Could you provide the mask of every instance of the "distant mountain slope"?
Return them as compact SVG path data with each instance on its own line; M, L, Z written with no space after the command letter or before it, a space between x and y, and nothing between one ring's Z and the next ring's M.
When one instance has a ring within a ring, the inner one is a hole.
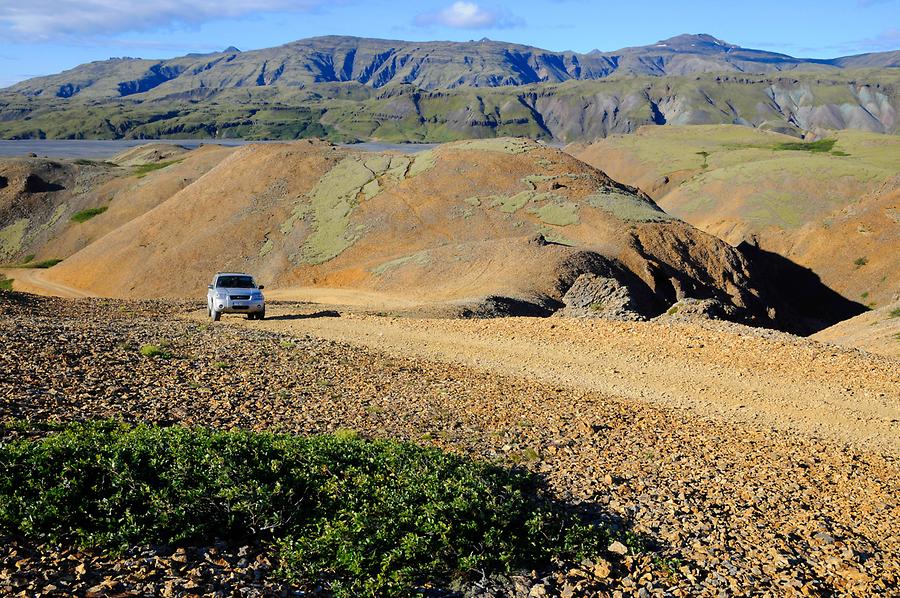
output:
M427 90L461 87L490 87L598 79L615 75L687 75L712 72L768 73L799 69L833 71L845 67L877 67L896 66L896 56L874 54L830 60L800 59L778 53L742 48L703 34L678 36L647 46L628 48L613 52L555 52L529 46L486 40L467 42L415 42L336 36L310 38L271 48L242 52L232 48L219 53L186 56L169 60L115 59L83 65L56 75L34 78L11 87L12 92L38 96L109 98L151 93L151 97L191 92L269 86L296 88L322 83L355 82L378 89L391 84L408 84Z
M214 138L287 139L321 137L336 141L375 139L396 142L437 142L486 137L519 136L567 142L596 140L614 133L630 133L647 124L737 124L799 136L809 132L825 134L830 130L851 128L880 133L896 133L900 124L900 68L877 71L837 71L830 76L796 71L790 75L709 74L686 77L629 77L513 87L480 88L460 87L450 90L425 91L409 85L373 89L357 83L321 84L304 89L268 87L237 88L156 99L142 99L147 94L114 100L63 99L0 94L0 138Z
M793 134L850 128L882 133L897 133L900 104L900 68L895 68L898 52L815 61L735 46L707 35L682 35L651 45L610 52L552 52L532 47L487 40L468 42L408 42L332 36L297 41L274 48L244 52L231 48L219 53L190 55L169 60L115 59L83 65L56 75L31 79L0 92L0 138L209 138L288 139L322 137L332 140L447 141L469 138L520 136L566 141L591 141L613 133L631 132L646 124L739 124Z

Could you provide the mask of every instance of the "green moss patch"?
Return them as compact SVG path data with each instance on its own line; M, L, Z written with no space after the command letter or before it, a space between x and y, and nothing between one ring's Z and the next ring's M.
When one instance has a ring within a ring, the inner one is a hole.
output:
M184 160L174 160L170 161L163 161L139 165L135 167L132 174L137 178L142 178L151 172L165 168L171 165L179 163Z
M534 142L527 139L513 138L502 138L498 139L488 139L467 141L458 143L454 147L467 150L474 150L498 152L514 155L523 154L537 148Z
M355 434L305 437L290 435L180 427L130 426L113 422L71 424L51 431L22 424L6 426L26 431L25 438L0 442L0 531L39 542L62 542L113 549L137 545L262 541L277 553L281 575L306 587L321 586L339 595L407 595L424 583L442 583L515 570L539 568L556 558L578 559L601 555L612 540L606 528L558 505L535 475L404 442L363 440Z
M823 139L812 142L786 142L775 145L773 149L777 151L803 151L813 153L826 153L832 150L837 141L836 139Z
M509 213L515 213L529 203L533 197L533 192L525 191L512 196L500 196L493 199L491 206L498 209L502 212Z
M11 224L0 230L0 258L14 255L20 251L26 234L29 223L29 219L25 218L20 218Z
M74 222L81 223L85 222L107 211L108 207L106 206L100 206L102 207L90 208L77 212L70 217L70 220Z
M590 196L586 200L591 206L605 211L622 220L644 222L661 222L675 220L675 218L666 213L653 203L644 200L637 196L628 194L609 188L603 188L600 193Z
M302 251L303 260L308 263L316 264L323 263L337 256L354 243L357 237L349 232L350 217L358 202L358 196L363 188L374 179L374 174L356 157L348 157L340 162L318 181L316 186L309 194L310 209L314 219L312 232L307 238Z
M548 203L538 208L536 212L541 221L547 224L557 226L567 226L577 224L579 220L578 211L578 206L570 201L563 203Z
M434 150L428 150L416 154L406 174L407 178L412 178L430 170L436 165L436 156Z
M375 275L382 275L389 271L406 265L413 264L424 266L428 265L431 261L430 257L427 253L422 252L406 256L405 256L388 261L371 270Z

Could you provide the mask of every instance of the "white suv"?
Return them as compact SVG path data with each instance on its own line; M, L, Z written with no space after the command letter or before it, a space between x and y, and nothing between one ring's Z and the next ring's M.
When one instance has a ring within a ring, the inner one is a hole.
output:
M214 321L219 321L222 313L241 313L246 314L248 319L262 320L265 316L265 301L262 291L264 286L258 286L251 275L243 273L221 272L215 275L212 284L208 286L207 300L208 314Z

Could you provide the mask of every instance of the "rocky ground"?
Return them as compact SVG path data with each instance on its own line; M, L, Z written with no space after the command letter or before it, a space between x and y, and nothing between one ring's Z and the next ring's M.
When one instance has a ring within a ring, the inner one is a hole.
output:
M618 546L600 560L475 584L466 590L473 595L816 595L847 594L863 596L896 593L900 578L900 504L900 467L889 443L852 444L795 431L787 433L579 387L506 371L503 375L444 361L396 355L304 334L209 323L179 317L197 307L190 304L53 299L0 292L0 419L70 420L102 417L309 433L351 428L366 436L398 438L523 465L544 475L561 499L597 511L647 537L648 551L638 555L617 555ZM7 538L0 545L0 593L28 595L67 594L255 595L291 593L270 574L273 565L263 547L138 547L117 558L60 547L33 547ZM164 347L169 359L143 357L138 348L150 343Z

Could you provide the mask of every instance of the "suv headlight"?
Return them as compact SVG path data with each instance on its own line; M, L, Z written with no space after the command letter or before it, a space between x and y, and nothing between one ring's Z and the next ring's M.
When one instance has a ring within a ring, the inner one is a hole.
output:
M222 291L216 291L215 296L218 299L222 300L227 299L228 296L226 292Z

